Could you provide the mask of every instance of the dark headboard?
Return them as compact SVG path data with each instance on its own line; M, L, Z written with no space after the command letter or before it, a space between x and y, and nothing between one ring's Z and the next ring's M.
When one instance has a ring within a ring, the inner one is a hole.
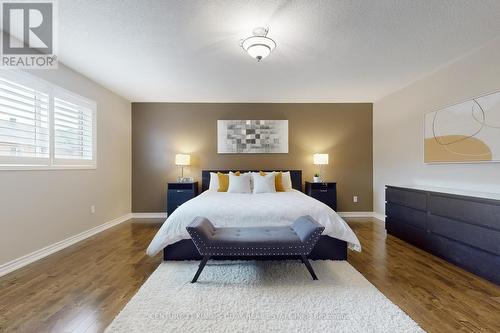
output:
M202 192L209 188L210 178L210 172L215 172L227 173L231 171L250 172L259 172L259 170L202 170ZM290 173L292 184L292 188L302 192L302 170L281 170L284 171L289 171ZM267 170L261 170L267 172L272 172Z

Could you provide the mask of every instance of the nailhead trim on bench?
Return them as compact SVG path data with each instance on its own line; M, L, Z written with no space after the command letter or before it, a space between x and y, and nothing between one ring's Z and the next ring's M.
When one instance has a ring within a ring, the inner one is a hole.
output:
M232 246L224 247L208 246L195 229L188 230L197 249L201 255L228 256L239 256L243 255L252 256L252 255L259 256L290 255L306 255L310 253L324 229L324 228L315 231L303 245L294 246L268 247L244 247ZM291 249L301 249L297 251L277 252L271 252L268 250L285 250L286 248ZM239 252L230 252L220 253L220 251L206 251L208 250L228 250L241 251ZM246 250L259 251L250 253L246 252L240 252Z

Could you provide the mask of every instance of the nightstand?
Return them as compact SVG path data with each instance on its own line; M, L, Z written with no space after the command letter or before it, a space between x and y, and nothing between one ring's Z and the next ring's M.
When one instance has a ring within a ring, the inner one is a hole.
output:
M168 215L172 214L174 210L185 202L197 196L198 194L198 182L188 182L184 183L176 182L169 182L167 185L167 213Z
M310 196L322 202L327 205L331 208L336 211L337 209L337 197L336 182L327 182L317 183L305 182L305 193Z

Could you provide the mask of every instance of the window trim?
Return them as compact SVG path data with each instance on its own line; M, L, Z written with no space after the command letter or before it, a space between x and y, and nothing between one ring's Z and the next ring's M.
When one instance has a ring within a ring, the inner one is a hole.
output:
M16 83L36 89L49 95L49 108L48 112L49 122L49 157L47 158L4 156L0 156L0 171L45 170L88 170L97 169L97 110L98 106L96 102L92 100L82 96L25 72L17 70L2 70L0 76ZM92 110L92 160L78 160L55 158L55 154L54 117L54 97L66 98L71 101L84 104Z

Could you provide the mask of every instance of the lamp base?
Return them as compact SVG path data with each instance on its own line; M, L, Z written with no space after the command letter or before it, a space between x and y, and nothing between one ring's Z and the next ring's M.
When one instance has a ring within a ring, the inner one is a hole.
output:
M191 177L178 177L177 180L177 182L182 183L187 183L194 182L194 179Z

